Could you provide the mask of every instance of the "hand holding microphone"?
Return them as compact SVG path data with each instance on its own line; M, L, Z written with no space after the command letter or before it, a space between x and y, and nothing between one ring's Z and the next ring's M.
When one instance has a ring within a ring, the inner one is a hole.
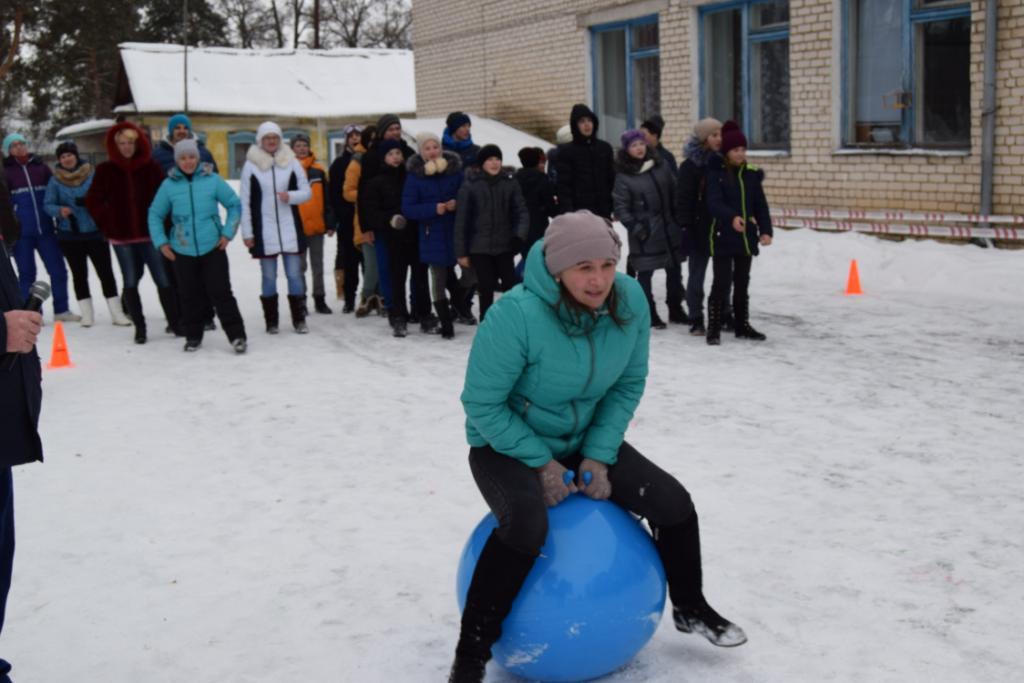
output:
M30 353L35 344L42 325L42 316L40 312L44 301L49 298L51 291L50 285L42 281L37 281L30 287L30 294L24 310L9 311L4 313L7 331L5 352L15 354ZM13 364L14 358L8 364L9 369Z

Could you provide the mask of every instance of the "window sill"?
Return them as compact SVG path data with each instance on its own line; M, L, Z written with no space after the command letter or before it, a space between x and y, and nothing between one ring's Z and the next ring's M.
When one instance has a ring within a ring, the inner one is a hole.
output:
M970 150L956 149L931 149L921 148L899 149L873 148L842 148L833 150L832 156L922 156L945 157L969 157L971 154Z
M754 150L748 149L746 153L748 157L761 158L787 158L791 156L791 152L787 150Z

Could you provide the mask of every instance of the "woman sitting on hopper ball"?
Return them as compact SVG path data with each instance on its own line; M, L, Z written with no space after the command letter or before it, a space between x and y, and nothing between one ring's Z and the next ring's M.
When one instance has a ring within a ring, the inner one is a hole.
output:
M555 506L576 490L596 500L607 499L648 519L666 573L676 627L683 632L697 632L718 646L737 646L747 641L744 632L712 609L703 596L698 519L689 495L682 485L624 441L625 431L643 394L648 368L651 309L638 282L615 271L621 250L620 239L605 220L587 211L578 211L555 218L528 257L523 281L493 305L473 341L462 399L467 418L470 466L476 483L499 523L481 552L469 586L450 683L480 682L504 621L548 534L547 507ZM579 473L578 483L562 480L569 470Z

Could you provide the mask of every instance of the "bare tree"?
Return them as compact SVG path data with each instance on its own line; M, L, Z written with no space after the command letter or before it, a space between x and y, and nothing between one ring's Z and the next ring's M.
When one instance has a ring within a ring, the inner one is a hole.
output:
M11 43L7 55L0 64L0 80L9 72L13 65L18 52L21 34L21 30L24 18L24 9L20 6L15 9L13 21L13 27Z
M272 24L277 43L275 47L282 48L285 46L283 24L280 13L278 10L276 0L271 0Z
M407 0L380 0L376 2L374 26L370 32L373 46L385 48L402 48L407 49L411 47L410 32L412 20L411 7Z
M307 15L306 4L306 0L289 0L289 18L291 22L292 30L292 48L297 49L302 44L304 44L303 37L310 25L311 16Z
M227 21L236 43L240 48L249 49L271 45L273 40L272 35L273 29L271 17L266 10L266 3L262 0L218 0L218 8Z
M335 43L345 47L359 47L365 45L367 31L372 21L372 10L376 0L325 0L324 16L325 42Z

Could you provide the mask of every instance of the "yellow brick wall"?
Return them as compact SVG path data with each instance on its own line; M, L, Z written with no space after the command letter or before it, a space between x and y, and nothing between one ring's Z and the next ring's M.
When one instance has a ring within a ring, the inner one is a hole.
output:
M413 38L416 67L418 116L440 116L457 109L475 112L552 139L575 102L590 102L590 55L587 18L597 11L637 8L636 17L649 13L650 3L601 0L523 1L413 0ZM769 200L776 205L842 208L883 208L974 212L979 209L984 20L984 0L972 0L971 67L972 144L969 155L836 154L840 113L835 98L841 76L833 38L840 0L790 0L791 155L755 159L767 171ZM994 196L995 213L1024 213L1024 18L1024 2L1004 0L1000 3L997 84L996 166ZM694 0L665 0L659 13L662 109L666 124L665 144L677 153L698 113L696 74L697 52L697 7L711 3Z

